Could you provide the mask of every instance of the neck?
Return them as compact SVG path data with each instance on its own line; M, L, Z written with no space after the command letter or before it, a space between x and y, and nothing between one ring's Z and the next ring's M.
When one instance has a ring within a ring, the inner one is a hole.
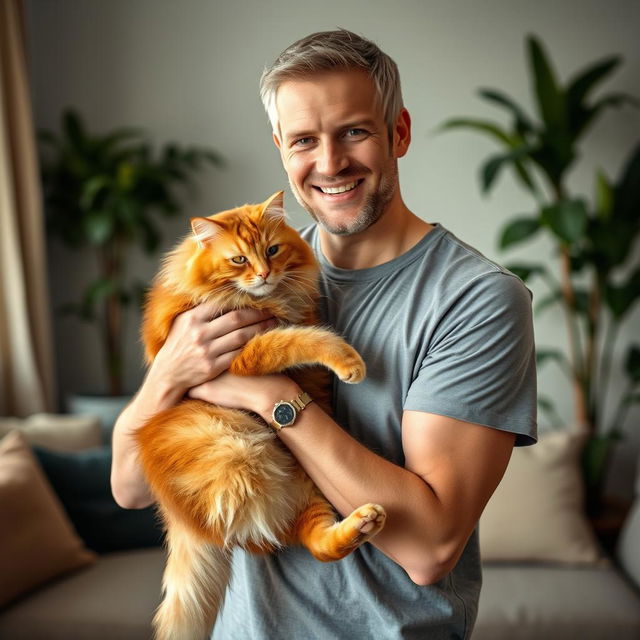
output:
M319 227L321 249L327 260L334 266L345 269L361 269L370 268L390 261L408 251L420 241L434 227L410 211L397 193L395 198L390 202L383 214L375 224L360 233L347 236L334 235Z

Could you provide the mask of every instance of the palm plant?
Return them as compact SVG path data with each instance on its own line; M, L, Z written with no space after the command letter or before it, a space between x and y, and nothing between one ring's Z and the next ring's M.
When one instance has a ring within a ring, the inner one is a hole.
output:
M89 134L78 112L69 109L63 113L60 134L44 131L39 136L42 148L41 159L47 229L71 249L89 246L95 254L99 276L87 283L80 301L65 305L65 311L98 325L105 358L110 395L122 394L123 354L123 311L130 304L141 299L143 284L127 281L127 262L132 246L137 245L151 255L158 247L162 236L155 214L172 215L179 213L178 199L172 188L177 184L191 185L194 173L206 164L221 166L221 157L212 150L167 144L157 152L138 130L120 128L104 135Z
M595 63L577 74L564 85L560 83L539 39L531 35L527 41L528 60L539 120L534 120L508 95L493 89L479 89L480 96L511 115L510 127L505 127L490 121L466 118L451 119L442 126L446 129L466 128L488 135L500 144L502 151L488 158L481 170L482 192L490 192L503 168L509 167L515 171L516 179L535 200L536 212L519 216L507 223L501 231L499 243L502 249L511 248L542 233L551 238L559 259L559 274L543 263L516 263L506 266L524 280L539 277L548 285L549 293L537 304L536 313L553 305L560 305L564 314L568 339L568 355L556 349L538 348L537 355L539 365L554 360L569 377L574 389L576 422L589 434L584 456L585 480L591 505L598 502L612 445L621 435L630 405L640 400L640 345L627 343L624 363L627 385L614 412L605 411L612 373L612 356L621 325L640 296L640 268L633 252L640 228L640 145L636 146L620 177L613 183L601 170L597 171L593 202L580 195L570 194L566 178L579 156L579 145L591 125L609 108L639 104L634 98L622 93L612 93L593 99L593 91L621 62L620 57L612 56ZM540 397L540 409L556 416L550 399Z

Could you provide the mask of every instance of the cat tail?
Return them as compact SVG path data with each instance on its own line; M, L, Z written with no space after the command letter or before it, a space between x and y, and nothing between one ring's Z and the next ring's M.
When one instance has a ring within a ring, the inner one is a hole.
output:
M156 640L203 640L209 637L218 612L222 604L230 574L230 551L208 543L197 537L179 523L170 522L167 532L168 557L163 577L163 600L158 608L153 622Z
M319 364L331 369L343 382L358 383L364 379L366 372L365 364L357 351L342 338L330 330L312 326L293 326L291 327L277 328L255 336L249 340L230 366L231 373L238 375L262 375L281 372L292 367Z

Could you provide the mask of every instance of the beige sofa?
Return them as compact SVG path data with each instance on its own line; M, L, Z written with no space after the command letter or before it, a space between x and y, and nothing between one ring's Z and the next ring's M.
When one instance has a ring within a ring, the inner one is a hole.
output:
M580 440L568 434L559 434L542 440L536 447L516 450L504 480L484 514L479 528L484 559L484 585L473 640L528 639L630 640L640 638L640 496L636 500L620 537L615 560L604 558L581 512L577 462ZM161 547L103 553L81 558L79 569L60 574L9 602L0 612L0 638L8 640L134 640L151 638L150 621L160 596L160 582L164 559ZM0 486L2 482L3 457L0 451Z

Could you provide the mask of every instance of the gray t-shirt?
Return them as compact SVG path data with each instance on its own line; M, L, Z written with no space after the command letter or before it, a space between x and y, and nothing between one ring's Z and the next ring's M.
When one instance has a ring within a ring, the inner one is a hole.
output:
M530 294L520 280L456 238L439 224L415 246L393 261L369 269L345 270L331 266L321 254L316 226L303 229L303 236L315 249L322 266L322 311L325 320L359 350L367 365L367 380L357 385L336 384L334 388L335 420L371 450L399 465L404 465L401 438L402 410L431 412L515 433L517 445L532 444L536 437L536 376ZM419 586L412 582L402 568L368 543L338 563L319 563L304 548L290 548L265 556L234 552L233 578L213 635L218 640L324 640L361 638L434 640L471 637L482 578L476 529L452 572L435 585Z

